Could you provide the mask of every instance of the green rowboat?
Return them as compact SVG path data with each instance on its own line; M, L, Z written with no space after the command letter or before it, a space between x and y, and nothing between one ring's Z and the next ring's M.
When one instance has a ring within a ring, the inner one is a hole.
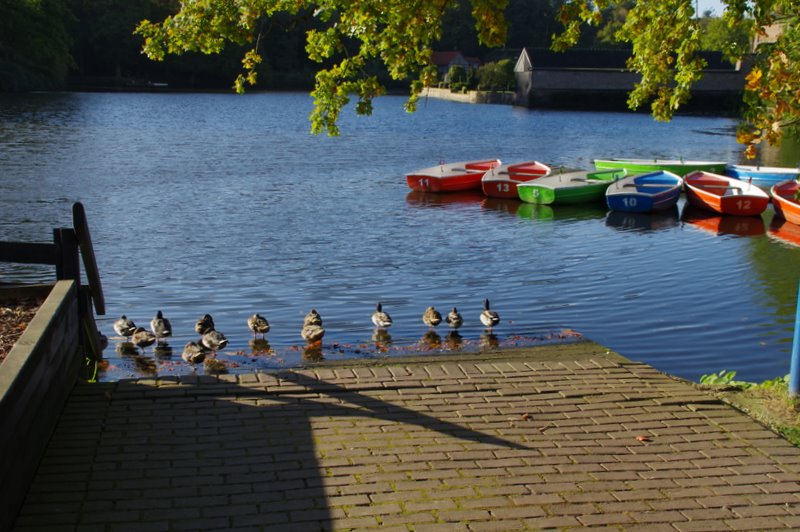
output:
M604 169L623 168L627 170L629 174L648 173L658 171L669 171L682 177L691 172L699 170L716 173L724 173L727 163L719 161L704 161L653 159L629 159L621 158L619 159L595 159L594 164L597 169Z
M525 183L518 184L517 189L519 197L522 201L538 204L574 204L604 201L606 188L615 180L624 177L627 173L625 169L617 168L613 169L594 171L578 171L547 176Z

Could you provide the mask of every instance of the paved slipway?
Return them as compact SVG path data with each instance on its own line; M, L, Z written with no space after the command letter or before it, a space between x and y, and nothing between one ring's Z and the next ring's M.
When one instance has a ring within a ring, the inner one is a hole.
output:
M584 342L477 355L385 361L381 364L319 366L295 371L211 377L161 378L77 386L73 391L16 523L15 530L147 531L176 530L515 530L604 528L612 530L755 530L800 528L800 450L743 414L688 384L612 353L597 344Z

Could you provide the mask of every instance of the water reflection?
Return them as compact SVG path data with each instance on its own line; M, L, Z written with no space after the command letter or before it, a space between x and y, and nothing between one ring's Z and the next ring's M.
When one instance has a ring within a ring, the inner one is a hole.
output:
M463 343L463 338L459 332L453 330L446 336L445 340L447 349L453 351L458 351L462 349Z
M376 351L381 352L385 352L391 347L392 343L392 338L390 334L387 329L381 328L376 328L373 332L373 334L371 338L374 344Z
M609 211L606 216L605 225L621 231L654 231L670 229L679 225L680 218L677 206L666 210L650 213L639 213L615 211Z
M523 202L521 202L516 215L521 218L540 220L579 221L605 218L608 209L602 204L598 203L590 203L578 205L540 205Z
M407 194L406 201L409 205L425 207L435 207L467 205L476 205L481 203L486 198L480 190L469 190L467 191L445 193L435 193L419 191L412 191Z
M484 209L496 211L513 215L517 215L519 209L524 204L520 199L506 198L495 198L489 197L482 200L481 207ZM531 205L530 203L525 205Z
M716 235L729 235L746 237L762 235L765 233L765 225L761 216L733 216L727 215L723 216L706 210L687 203L684 206L681 215L681 221L709 233Z
M496 349L499 347L499 340L496 334L487 331L481 334L479 340L479 346L481 350L485 350Z
M164 342L163 343L157 344L154 349L154 355L157 360L170 360L173 355L173 349L168 343Z
M420 348L423 350L437 350L441 349L442 345L442 340L440 335L434 330L428 330L422 337L419 342Z
M306 345L303 349L302 353L302 357L304 361L314 363L322 361L324 359L323 355L322 346L321 342L314 342Z
M248 345L250 349L252 355L256 356L263 355L273 355L272 349L269 343L266 339L262 338L253 338L248 341Z
M776 216L771 223L767 234L771 238L794 247L800 247L800 226L796 225Z

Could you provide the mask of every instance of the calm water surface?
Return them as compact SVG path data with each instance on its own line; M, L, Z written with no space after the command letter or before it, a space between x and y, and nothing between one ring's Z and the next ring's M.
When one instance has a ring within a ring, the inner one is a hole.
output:
M86 207L109 308L98 324L111 337L103 379L193 371L179 360L183 344L194 337L193 322L208 311L231 342L220 358L242 369L294 366L321 353L304 352L299 334L302 318L313 306L323 315L327 332L321 354L325 360L415 352L431 354L447 346L468 349L556 340L570 329L635 359L689 379L719 369L737 369L742 379L759 380L787 373L800 267L800 248L777 238L788 229L772 221L772 210L753 220L707 217L683 207L657 216L627 216L596 207L536 208L513 201L486 200L478 195L429 196L410 193L404 182L405 172L444 161L494 157L509 161L533 159L588 168L593 158L617 156L738 160L740 151L729 119L681 117L668 124L655 123L647 115L534 111L501 106L473 106L429 99L411 116L402 111L403 97L382 97L369 119L346 111L339 139L309 135L310 97L298 94L36 94L0 97L0 240L49 241L53 227L71 226L71 203L81 201ZM173 321L172 350L135 357L121 351L110 324L122 313L145 326L159 308ZM445 311L455 304L466 318L458 339L441 330L430 335L419 317L428 304ZM245 317L258 310L271 321L268 354L253 354ZM49 269L0 264L2 278L29 281L52 279ZM396 320L389 337L376 337L369 316L379 300ZM486 296L503 317L494 337L486 336L477 319Z

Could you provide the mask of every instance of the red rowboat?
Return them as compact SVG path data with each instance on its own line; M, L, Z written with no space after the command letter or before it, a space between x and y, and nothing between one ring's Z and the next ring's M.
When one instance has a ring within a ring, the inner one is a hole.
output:
M705 171L695 171L685 176L684 181L687 198L690 204L715 212L727 215L750 216L760 215L766 208L769 203L769 195L758 187L747 182Z
M489 170L501 164L500 159L468 161L437 165L410 173L406 177L408 186L413 190L432 192L450 192L474 189L481 189L481 177Z
M800 182L794 179L789 179L778 183L772 186L770 191L774 207L776 214L782 217L790 223L800 225L800 202L797 195L800 190Z
M491 169L484 174L481 179L481 187L485 195L490 197L519 199L517 192L517 183L526 182L547 175L551 172L551 168L543 163L536 161L528 161L526 162L500 165Z

